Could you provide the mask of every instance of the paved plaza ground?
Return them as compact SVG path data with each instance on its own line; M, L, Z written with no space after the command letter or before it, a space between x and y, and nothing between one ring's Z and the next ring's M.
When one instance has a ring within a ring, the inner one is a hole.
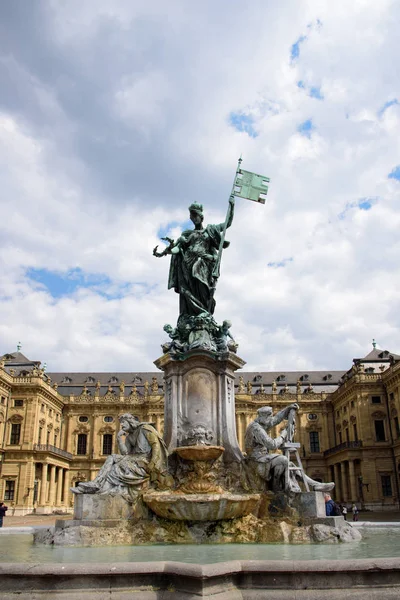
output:
M45 515L31 514L33 515L19 516L8 516L4 518L3 527L16 527L37 526L44 525L53 526L56 519L71 519L73 514L65 515ZM388 512L384 511L380 512L362 511L359 514L359 521L386 522L400 522L400 511ZM352 521L351 511L348 515L348 520Z

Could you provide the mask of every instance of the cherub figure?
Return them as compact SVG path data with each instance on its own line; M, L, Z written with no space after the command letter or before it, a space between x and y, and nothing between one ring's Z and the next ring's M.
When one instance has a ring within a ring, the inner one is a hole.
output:
M218 326L215 335L217 347L217 350L221 352L229 350L233 352L236 352L238 346L236 343L229 330L232 324L229 320L224 320L221 326Z
M179 336L179 332L177 328L173 328L170 324L165 324L163 330L168 334L172 341L163 344L162 349L164 353L168 352L173 353L177 351L184 351L184 345L180 341Z

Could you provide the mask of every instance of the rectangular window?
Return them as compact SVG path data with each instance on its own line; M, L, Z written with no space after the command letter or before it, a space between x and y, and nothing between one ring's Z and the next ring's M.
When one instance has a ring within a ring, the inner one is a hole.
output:
M386 440L385 435L384 421L382 420L376 420L375 422L374 420L375 428L376 440L377 442L381 442Z
M103 437L103 441L102 454L105 455L110 455L112 454L113 436L112 434L104 434Z
M57 447L57 441L58 437L55 433L54 438L54 446Z
M354 402L352 399L351 404L351 408L354 408Z
M345 430L346 441L348 442L350 441L349 434L349 430L347 427Z
M358 441L358 437L357 426L356 424L353 424L353 431L354 441Z
M343 432L339 431L339 444L342 444L343 442L342 433Z
M380 404L381 402L381 396L372 396L371 399L372 404Z
M400 430L399 419L396 415L396 417L394 417L395 435L398 438L400 438Z
M21 424L15 424L15 423L11 425L10 445L16 445L20 443Z
M38 438L38 444L40 445L42 441L42 429L43 428L39 427Z
M14 402L14 406L17 407L23 407L24 403L24 401L20 399L15 399Z
M391 475L382 475L381 477L382 489L382 493L384 497L391 497L392 495Z
M41 407L41 412L45 412L45 406L42 402Z
M1 404L5 404L5 397L1 396Z
M5 489L4 500L14 501L15 491L15 480L6 480L5 485Z
M392 391L389 395L389 400L392 401L394 400L394 394Z
M50 438L51 432L49 431L48 430L46 440L46 444L49 445L50 443Z
M310 451L311 453L316 452L320 452L319 432L310 431L309 435L310 439Z
M78 435L77 444L77 455L86 455L87 449L87 435L85 434L80 434Z

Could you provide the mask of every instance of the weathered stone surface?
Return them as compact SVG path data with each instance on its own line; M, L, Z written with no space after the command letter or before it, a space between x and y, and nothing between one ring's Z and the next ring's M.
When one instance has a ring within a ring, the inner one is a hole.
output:
M129 519L132 515L132 505L119 495L115 495L107 494L103 495L99 494L81 494L75 496L74 513L74 520L112 520Z
M355 528L352 527L350 523L343 521L343 523L335 527L331 527L327 525L319 524L311 525L310 530L312 540L321 543L334 543L358 541L362 539L360 532Z
M121 600L127 598L137 598L141 600L159 600L164 597L176 600L192 600L196 598L215 600L339 600L347 596L354 600L398 600L400 592L400 558L390 559L346 560L338 561L233 561L203 565L174 562L128 563L103 564L99 563L34 565L24 564L0 564L0 596L2 600L53 600L57 599L80 600Z
M144 501L157 515L166 519L189 521L215 521L234 518L241 517L250 513L254 510L260 498L260 494L232 494L228 492L220 494L182 494L171 492L148 492L143 495Z
M302 492L295 495L292 506L298 510L300 516L304 518L317 517L324 517L326 516L324 496L322 492Z

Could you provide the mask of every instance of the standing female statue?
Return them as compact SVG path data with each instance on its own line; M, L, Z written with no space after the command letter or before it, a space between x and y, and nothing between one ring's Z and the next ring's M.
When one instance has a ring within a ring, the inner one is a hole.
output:
M171 254L171 261L168 285L168 289L173 288L180 296L180 318L186 316L196 316L205 313L213 314L215 309L214 292L218 276L215 272L215 266L220 257L221 250L229 246L229 242L223 241L221 249L220 245L226 229L231 226L234 214L234 196L230 197L227 217L225 223L203 227L203 206L194 202L189 207L190 218L194 225L194 229L184 231L176 242L165 237L171 243L162 253L158 253L156 247L152 253L157 257Z

